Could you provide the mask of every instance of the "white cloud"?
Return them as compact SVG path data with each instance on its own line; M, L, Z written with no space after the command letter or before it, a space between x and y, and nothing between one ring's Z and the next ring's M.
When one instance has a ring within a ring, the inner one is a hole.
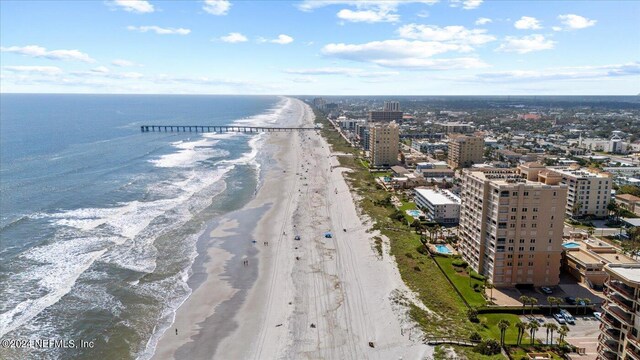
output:
M379 10L378 11L372 10L363 10L355 11L348 9L342 9L337 13L337 17L343 20L351 22L364 22L368 23L387 22L395 22L399 21L399 15L389 11Z
M449 0L450 6L453 7L461 7L466 10L470 10L478 8L483 2L483 0Z
M230 2L226 0L204 0L203 9L206 12L213 15L227 15L228 12L231 6Z
M103 66L99 66L90 70L93 72L98 73L109 73L109 69L107 67Z
M419 12L415 15L421 18L425 18L429 17L429 12L424 10Z
M432 41L410 41L405 39L395 40L376 41L362 44L328 44L321 50L324 55L355 61L367 62L386 67L430 70L435 69L474 68L487 66L484 62L474 57L439 59L430 59L432 56L449 52L468 52L473 51L472 47L466 44L461 44Z
M323 67L319 68L297 69L288 69L284 71L285 73L303 75L310 75L308 76L317 75L321 76L324 75L344 75L352 77L361 77L365 78L382 77L394 76L399 74L399 72L393 71L371 71L363 69L355 68L331 67Z
M332 0L323 1L313 0L304 0L296 6L303 11L311 11L315 9L327 6L335 5L352 6L356 8L355 10L349 9L342 9L336 14L339 19L350 22L364 22L368 23L389 22L396 22L400 20L400 15L397 14L398 6L402 4L419 3L432 5L440 0L424 0L420 1L408 0ZM417 15L423 17L428 16L428 13L422 12Z
M514 23L515 28L520 29L531 29L535 30L543 28L542 27L539 20L533 17L526 16L522 16L521 18Z
M281 34L275 39L270 40L270 42L283 45L288 44L293 42L294 40L292 37L285 34Z
M541 81L564 80L592 80L615 77L632 76L636 76L640 77L640 62L636 62L621 64L614 64L598 66L588 66L574 67L556 68L536 70L520 70L486 73L482 73L474 76L475 80L483 82L505 82L526 81L530 82Z
M440 27L433 25L408 24L401 27L396 31L401 37L411 39L432 41L447 42L462 44L478 45L497 40L494 36L487 34L487 30L483 29L468 29L463 26L450 26Z
M565 29L569 30L573 30L587 28L595 25L597 21L573 14L566 14L564 15L559 15L558 18L564 26Z
M122 59L114 59L111 63L112 65L120 67L132 67L137 65L137 64L131 61L126 60Z
M475 22L475 25L484 25L493 22L492 19L488 18L480 17L482 18L478 18Z
M338 5L356 6L358 9L377 8L383 7L388 8L397 8L398 5L403 4L419 3L431 5L439 2L439 0L324 0L320 1L316 0L304 0L297 5L297 9L304 11L312 11L315 9L327 6Z
M247 37L240 33L234 32L232 32L228 34L228 35L220 37L220 40L224 42L231 43L235 43L244 42L248 41Z
M4 47L0 47L1 52L15 53L27 56L51 59L52 60L72 60L86 62L96 62L88 55L78 50L53 50L49 51L45 48L37 45L30 45L21 47L17 46Z
M121 8L126 11L130 12L141 13L149 13L154 12L154 6L145 0L114 0L112 4Z
M553 26L552 29L554 31L562 31L562 27L558 26Z
M414 58L392 59L382 59L376 62L378 65L396 68L403 68L419 70L441 70L464 69L470 69L490 67L490 66L478 58L472 57L463 57L459 58L451 58L429 59Z
M190 29L180 28L164 28L157 26L128 26L127 29L131 31L147 32L151 31L161 35L173 34L182 35L188 35L191 31Z
M5 70L17 73L27 73L34 74L51 75L55 75L60 74L64 71L58 67L52 66L3 66L2 69Z
M496 50L498 51L511 52L515 52L522 54L537 51L552 49L554 48L556 42L551 40L546 39L543 35L537 34L521 37L506 36L504 43L499 46Z

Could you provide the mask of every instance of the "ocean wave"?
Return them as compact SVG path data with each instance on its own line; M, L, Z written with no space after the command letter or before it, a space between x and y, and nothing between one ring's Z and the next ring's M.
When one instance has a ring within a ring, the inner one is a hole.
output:
M200 162L215 157L221 157L228 156L229 152L225 150L212 148L219 141L211 140L212 139L220 139L224 137L217 137L209 136L198 140L192 141L180 141L172 143L171 145L179 150L173 153L162 155L161 158L148 160L157 167L171 168L174 167L191 167Z
M24 257L28 260L37 262L41 264L16 275L11 283L23 285L36 281L38 288L31 291L47 294L36 298L29 298L20 302L10 309L0 314L0 337L21 326L39 314L45 309L56 303L73 288L79 276L89 268L94 261L105 253L106 249L91 251L86 251L85 243L92 240L85 238L79 238L71 240L54 243L30 250ZM18 289L11 289L7 285L7 291Z
M234 124L240 125L255 126L268 126L276 124L286 110L293 105L293 100L290 98L283 97L275 106L264 113L252 116L247 118L234 121Z

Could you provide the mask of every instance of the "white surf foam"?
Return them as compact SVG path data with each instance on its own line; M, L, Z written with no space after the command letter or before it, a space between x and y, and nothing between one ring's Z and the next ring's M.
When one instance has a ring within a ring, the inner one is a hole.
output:
M172 143L172 146L180 150L176 152L160 156L161 158L148 160L157 167L163 167L167 168L176 167L191 167L200 162L215 156L220 157L230 155L227 151L220 149L215 149L211 147L218 142L213 139L221 139L225 137L216 137L210 136L194 141L180 141Z
M29 260L40 262L42 265L30 269L16 275L11 283L24 284L34 280L38 282L38 292L47 292L44 296L33 299L23 300L11 309L0 314L0 337L24 324L39 314L45 309L56 303L71 290L79 276L90 267L94 261L105 253L106 249L91 251L86 251L85 243L93 241L85 237L71 240L58 242L33 249L23 256Z

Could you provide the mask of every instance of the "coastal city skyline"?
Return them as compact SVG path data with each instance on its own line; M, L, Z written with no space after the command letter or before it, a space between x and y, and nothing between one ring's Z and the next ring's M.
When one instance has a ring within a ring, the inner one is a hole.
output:
M502 2L475 0L376 1L303 1L269 2L197 1L186 2L109 0L90 2L32 2L2 1L1 6L1 92L52 93L282 94L441 95L634 95L639 93L640 67L637 45L640 41L636 23L640 4L635 2Z

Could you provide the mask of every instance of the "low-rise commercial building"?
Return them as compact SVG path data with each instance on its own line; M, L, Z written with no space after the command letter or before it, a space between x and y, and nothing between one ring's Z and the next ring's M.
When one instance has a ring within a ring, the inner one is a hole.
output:
M640 198L630 194L621 194L615 196L616 202L622 207L640 216Z
M608 276L604 269L605 264L635 264L639 262L619 252L616 248L609 244L596 239L588 239L584 240L575 240L563 243L563 269L581 282L587 284L589 287L599 289L602 287Z
M424 211L428 219L443 224L454 224L459 222L460 212L460 198L448 190L442 190L422 189L418 188L414 190L414 201L419 208Z

